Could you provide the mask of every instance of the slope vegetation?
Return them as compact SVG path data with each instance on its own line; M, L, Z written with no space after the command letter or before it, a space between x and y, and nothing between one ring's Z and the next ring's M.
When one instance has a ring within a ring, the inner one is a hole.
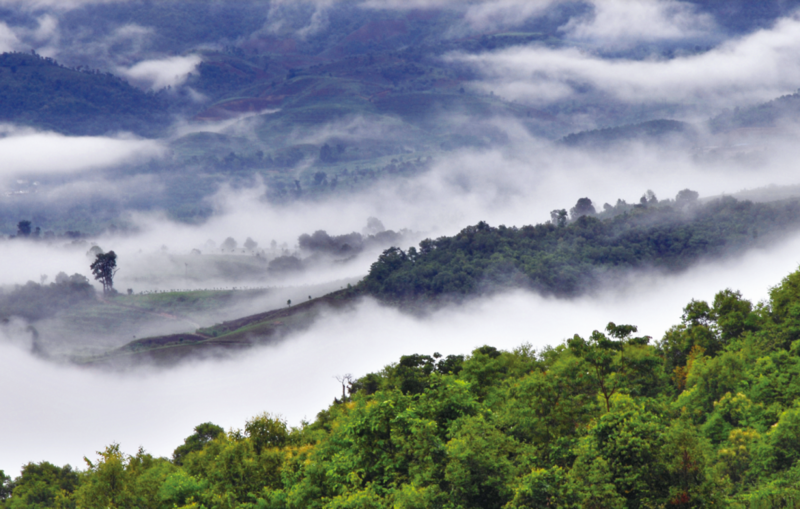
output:
M800 227L800 200L794 199L770 203L754 203L727 197L704 203L695 202L696 195L687 190L680 193L675 201L643 197L640 204L630 205L620 201L597 215L589 198L582 198L572 210L572 221L567 221L567 210L553 211L553 221L533 226L513 227L491 227L483 222L465 229L455 236L424 241L406 251L396 248L385 251L359 286L368 293L386 301L399 302L465 297L501 288L522 287L561 297L571 297L597 289L636 270L653 269L668 271L681 270L702 259L724 256L770 240Z
M159 134L169 121L164 112L165 103L157 96L140 91L112 74L95 71L71 69L61 66L51 59L32 54L14 53L0 54L0 120L18 123L74 135L93 135L127 131L147 136Z
M730 289L718 293L712 302L691 301L679 321L659 342L637 334L636 326L610 323L585 338L576 335L561 344L535 351L525 344L510 352L483 345L468 355L410 354L379 371L342 382L348 391L310 422L291 429L282 418L264 412L227 433L212 423L199 424L170 459L153 457L142 449L132 457L121 452L120 444L109 444L82 472L44 462L27 464L14 481L0 473L1 509L28 507L227 507L241 509L439 507L458 509L586 508L705 507L735 508L796 507L800 496L800 357L796 354L800 338L800 272L794 272L771 291L768 302L755 306Z

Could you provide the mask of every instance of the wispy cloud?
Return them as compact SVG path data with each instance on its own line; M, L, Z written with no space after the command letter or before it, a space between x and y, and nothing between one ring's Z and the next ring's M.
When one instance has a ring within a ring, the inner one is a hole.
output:
M127 68L118 67L116 72L132 81L146 86L151 89L156 90L169 86L173 87L181 85L202 60L199 55L190 55L186 56L175 56L162 59L141 61Z
M19 49L20 41L15 32L4 22L0 22L0 52L10 52Z
M522 24L531 18L540 15L553 5L559 3L560 0L421 0L365 0L360 5L364 8L380 10L432 10L445 9L461 13L463 19L449 30L454 34L465 30L472 31L490 31L514 27Z
M468 6L464 15L465 22L472 28L476 30L495 30L520 25L530 18L539 15L557 1L551 0L496 0L494 1L476 3Z
M509 99L520 99L540 103L568 97L578 87L592 87L621 101L636 102L685 102L719 106L767 100L795 90L800 82L800 19L794 17L780 20L772 29L759 31L740 39L729 41L705 53L662 60L605 59L574 48L554 50L542 47L518 47L497 52L467 55L463 54L451 55L450 60L470 64L483 73L484 78L478 85L485 90L492 90Z
M707 14L698 13L694 5L674 0L641 0L634 2L623 0L604 0L593 2L593 11L588 15L571 19L562 30L571 38L601 46L626 46L637 43L707 37L712 36L716 28L713 18Z
M42 132L5 125L0 125L0 158L3 162L0 179L18 178L31 174L39 175L44 174L70 173L111 166L133 160L139 160L161 156L165 149L159 141L128 138L94 137L71 137L49 132Z
M328 25L328 11L342 1L340 0L321 0L301 1L297 2L292 0L275 0L270 3L266 24L257 34L261 32L272 34L284 34L304 39L321 31Z

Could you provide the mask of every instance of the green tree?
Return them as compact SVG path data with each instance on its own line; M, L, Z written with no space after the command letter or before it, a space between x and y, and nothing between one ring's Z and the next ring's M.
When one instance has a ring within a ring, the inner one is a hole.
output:
M0 500L7 499L6 504L1 506L8 509L40 509L56 507L75 507L65 501L79 484L79 474L69 466L59 467L47 462L37 463L29 463L23 467L20 476L11 484L5 482L5 496L0 496Z
M97 254L95 260L90 266L95 279L101 282L103 286L104 293L111 293L113 290L113 280L114 276L118 270L117 265L117 256L114 251L110 251L107 253L101 253Z
M112 444L96 454L100 457L94 462L85 457L88 468L81 476L81 483L74 493L74 501L79 509L99 509L112 508L117 509L160 508L164 507L159 493L165 479L178 468L164 458L154 458L140 448L136 455L132 456L122 453L118 444Z
M626 395L616 393L611 400L611 410L601 417L583 440L576 462L577 481L582 482L591 490L587 477L592 474L597 458L602 459L611 475L607 478L616 488L616 493L624 498L627 509L633 509L657 506L666 502L669 494L669 471L662 459L666 428L657 416Z
M610 400L627 382L634 381L628 376L636 373L640 376L652 377L652 369L655 359L651 357L640 364L632 355L625 355L626 346L643 346L649 341L649 337L631 338L631 334L637 331L636 326L626 325L617 325L610 321L605 330L615 339L611 339L598 331L594 331L588 341L576 335L568 341L568 348L576 356L582 359L589 365L591 374L599 392L602 396L606 407L606 411L610 411Z
M592 216L596 214L596 210L590 198L584 198L579 199L574 207L570 208L570 218L574 221L583 216L588 215L592 215Z
M557 209L550 212L551 224L558 227L565 227L567 224L567 213L566 209Z
M0 503L8 498L11 494L14 486L11 477L7 476L3 470L0 470Z
M219 426L209 422L197 425L194 429L194 433L185 439L183 444L177 447L173 453L173 462L177 465L182 465L184 459L189 453L201 450L211 441L220 435L224 433L224 429Z
M275 447L282 447L288 444L289 438L289 431L285 420L267 413L263 413L245 422L245 431L253 444L254 450L259 453L266 448Z
M31 226L31 221L27 220L23 220L18 222L17 227L17 235L20 237L26 237L30 236L31 232L32 224Z
M522 478L514 488L514 497L504 508L508 509L548 508L559 509L581 509L580 497L578 488L565 470L560 467L556 466L548 469L536 468Z
M512 480L517 476L513 458L516 447L514 440L502 433L482 416L478 415L458 421L450 439L446 445L447 462L444 477L449 487L448 496L455 507L480 509L499 508L506 504L512 497Z

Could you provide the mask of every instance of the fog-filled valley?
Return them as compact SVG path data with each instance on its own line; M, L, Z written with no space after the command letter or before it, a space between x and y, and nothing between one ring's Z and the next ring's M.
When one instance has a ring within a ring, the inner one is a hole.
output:
M795 430L795 281L800 263L800 121L800 2L433 0L186 1L102 0L0 0L0 316L0 378L5 384L0 446L0 507L649 507L653 506L791 507L799 498L800 465L774 451L800 449L786 438ZM649 421L631 432L658 451L619 459L596 437L626 411ZM362 421L380 401L394 409L376 446ZM225 447L242 447L242 480L221 474ZM664 466L653 478L631 481L625 461ZM124 487L117 494L100 479L116 460ZM523 389L538 375L569 385ZM496 445L505 464L474 459ZM553 395L571 391L571 403L542 403ZM553 418L549 409L572 405L576 413ZM212 423L226 432L202 435L200 423ZM423 406L451 400L452 411ZM502 375L481 375L503 361ZM691 469L674 450L693 456Z

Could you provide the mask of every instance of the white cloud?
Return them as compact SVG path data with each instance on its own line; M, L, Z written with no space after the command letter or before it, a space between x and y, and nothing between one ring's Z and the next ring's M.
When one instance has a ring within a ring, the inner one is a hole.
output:
M516 26L523 23L528 19L541 13L553 4L556 0L495 0L495 1L475 3L467 7L464 17L465 22L475 30L493 30Z
M0 52L10 52L19 49L20 42L19 39L13 30L4 22L0 22Z
M712 16L698 13L692 5L676 0L589 0L594 9L590 14L571 19L563 30L568 36L585 44L612 46L626 45L641 41L670 40L710 36L715 26ZM535 17L539 16L562 0L366 0L361 5L366 8L400 10L425 9L446 9L462 13L463 19L450 28L450 33L457 33L465 31L492 31L516 27Z
M145 27L133 23L129 23L115 29L112 36L114 40L140 39L144 37L149 37L153 35L153 28Z
M50 14L45 14L37 18L38 26L32 33L34 39L41 42L48 41L53 38L58 36L58 21L56 17Z
M20 130L7 126L0 126L0 159L3 163L0 175L2 179L14 178L31 174L70 173L111 166L132 160L157 157L163 154L164 148L158 141L104 137L71 137L49 132L38 132L30 130Z
M706 53L663 60L604 59L573 48L556 50L540 47L518 47L497 52L474 55L451 55L450 59L471 64L484 73L485 79L477 85L486 90L492 90L507 98L544 102L569 96L574 84L591 86L622 101L639 102L679 102L702 103L710 107L768 100L795 90L800 82L800 20L796 18L781 19L772 29L761 30L738 40L730 41Z
M327 11L342 0L316 0L306 1L284 0L275 0L270 3L266 22L262 29L251 36L264 32L273 34L291 32L298 38L303 39L318 32L326 27L328 23ZM303 25L298 25L298 20L304 17L297 14L309 15ZM313 8L313 12L309 12L309 8Z
M561 0L391 0L365 0L360 5L364 8L380 10L426 10L447 9L463 13L463 21L450 29L450 33L457 33L465 30L476 31L490 31L517 26L529 19L542 13L549 7Z
M570 37L602 45L625 45L642 41L673 40L700 37L707 37L713 33L715 23L710 15L697 13L692 5L674 0L639 0L634 2L626 0L602 0L594 2L594 11L591 15L572 19L562 30Z
M157 90L170 86L174 87L182 84L202 60L199 55L190 55L186 56L177 56L154 60L150 60L139 62L127 68L121 66L116 69L118 73L137 83L143 84L152 89Z

